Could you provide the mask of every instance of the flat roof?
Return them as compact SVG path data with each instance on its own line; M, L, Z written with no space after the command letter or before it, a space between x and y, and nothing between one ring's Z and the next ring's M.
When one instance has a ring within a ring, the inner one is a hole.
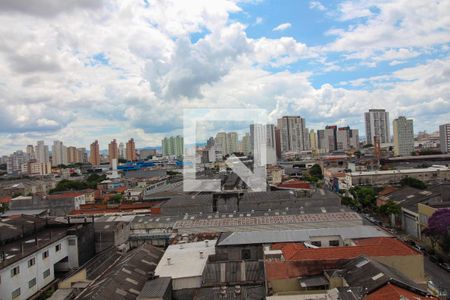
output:
M250 232L242 232L222 233L216 246L224 246L248 244L281 243L279 242L299 242L308 241L315 237L326 236L339 236L343 239L368 238L371 237L387 237L389 234L375 226L361 225L360 226L312 229L290 230L281 230Z
M209 256L215 254L215 245L218 240L210 240L207 247L205 241L172 245L168 247L155 270L155 274L161 277L184 278L195 277L202 276L205 267ZM200 251L203 251L203 258L200 257ZM170 264L168 264L168 258L170 258Z
M444 167L438 168L434 167L424 168L407 169L397 170L390 170L368 171L358 171L347 173L347 175L354 176L360 176L381 175L401 174L420 173L432 172L445 171L449 171L448 167L442 166Z

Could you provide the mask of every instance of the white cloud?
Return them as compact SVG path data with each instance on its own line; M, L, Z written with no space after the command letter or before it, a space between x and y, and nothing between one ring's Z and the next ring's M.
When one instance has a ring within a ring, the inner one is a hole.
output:
M310 1L309 4L309 8L312 9L316 9L320 11L325 11L328 9L319 1Z
M286 30L291 27L291 23L284 23L280 24L272 29L272 31L282 31Z

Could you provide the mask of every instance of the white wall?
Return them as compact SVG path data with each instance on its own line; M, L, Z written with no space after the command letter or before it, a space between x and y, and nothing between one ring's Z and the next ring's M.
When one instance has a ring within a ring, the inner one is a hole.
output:
M65 257L69 257L69 265L73 266L74 261L78 262L78 251L71 251L71 258L69 255L69 249L75 246L69 246L68 242L69 238L76 239L76 236L65 236L65 237L49 245L30 255L23 258L19 261L4 268L0 272L1 283L0 284L0 300L7 300L12 299L12 292L19 288L22 290L20 296L14 299L26 299L54 280L54 264L56 263ZM11 278L11 270L18 266L20 269L20 273ZM33 280L36 277L36 285L29 289L29 281ZM33 258L35 258L35 265L28 267L28 261ZM43 273L48 269L50 270L50 275L44 279ZM43 253L48 250L50 255L45 259L43 259ZM61 250L56 251L56 245L61 244Z

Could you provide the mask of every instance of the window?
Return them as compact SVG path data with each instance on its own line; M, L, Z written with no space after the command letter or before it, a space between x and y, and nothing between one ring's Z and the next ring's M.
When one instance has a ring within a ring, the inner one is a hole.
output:
M35 286L36 284L36 278L33 278L33 279L29 281L29 288L31 288Z
M241 252L241 259L243 260L247 260L251 258L251 253L250 249L242 249Z
M49 275L50 277L50 269L46 269L48 270L44 271L43 276L44 279L48 277Z
M19 266L17 266L12 269L11 270L11 277L13 277L19 274L20 273L20 269Z
M19 287L18 289L14 290L11 295L12 297L12 299L18 298L21 294L21 291Z
M321 247L321 241L312 241L311 244L318 247Z
M56 252L60 251L61 249L61 244L57 244L55 247Z
M339 246L339 240L330 240L329 242L329 246L333 246L334 247Z
M48 249L46 252L45 250L42 254L42 258L44 259L48 258L49 254L49 253Z
M30 258L32 259L28 260L28 266L29 268L33 266L34 264L35 266L35 258Z
M74 239L69 239L68 242L69 246L75 246L76 244L76 240Z

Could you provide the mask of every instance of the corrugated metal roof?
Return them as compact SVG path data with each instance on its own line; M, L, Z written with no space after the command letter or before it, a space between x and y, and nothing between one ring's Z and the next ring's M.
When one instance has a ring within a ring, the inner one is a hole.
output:
M343 239L368 238L373 237L381 237L390 236L386 232L374 226L360 225L362 226L312 229L294 230L272 231L261 231L243 232L223 233L216 246L223 246L248 244L278 243L283 242L294 242L307 241L311 239L311 237L326 236L339 236Z

